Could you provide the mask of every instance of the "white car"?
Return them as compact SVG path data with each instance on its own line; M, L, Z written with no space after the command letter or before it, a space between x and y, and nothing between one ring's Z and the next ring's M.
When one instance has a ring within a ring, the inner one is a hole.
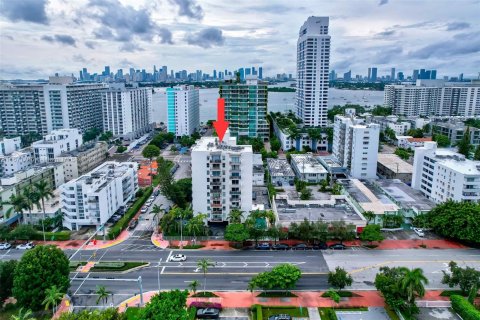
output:
M173 255L170 259L170 261L175 262L179 262L186 261L186 256L182 254L175 254L177 255Z
M7 243L0 243L0 250L7 250L11 248L11 244Z
M141 213L146 213L148 210L148 206L144 206L143 208L142 206Z
M16 249L25 250L32 249L35 245L34 246L33 242L29 242L27 243L18 245L16 248Z
M413 228L413 231L420 237L424 237L425 235L423 229L417 228Z

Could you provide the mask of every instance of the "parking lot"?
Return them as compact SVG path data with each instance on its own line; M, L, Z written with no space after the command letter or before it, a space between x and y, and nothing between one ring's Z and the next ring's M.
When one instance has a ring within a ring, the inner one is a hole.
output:
M432 232L428 231L424 231L425 236L423 237L418 236L413 230L403 230L399 231L383 231L383 236L384 234L385 239L394 240L435 240L442 239L442 238Z
M420 308L420 313L415 317L419 320L435 320L439 319L446 320L461 320L452 309L448 308Z
M370 307L368 311L338 311L336 312L338 320L391 320L387 313L385 309L381 307Z

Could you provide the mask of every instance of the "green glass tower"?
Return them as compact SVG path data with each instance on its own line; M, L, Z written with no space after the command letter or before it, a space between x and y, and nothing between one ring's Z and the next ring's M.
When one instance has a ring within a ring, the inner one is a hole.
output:
M225 119L230 122L229 127L231 136L242 137L242 136L251 137L260 137L265 140L269 137L269 126L267 120L267 106L268 96L267 83L254 79L248 79L243 83L233 80L227 80L220 86L219 93L220 97L225 99Z

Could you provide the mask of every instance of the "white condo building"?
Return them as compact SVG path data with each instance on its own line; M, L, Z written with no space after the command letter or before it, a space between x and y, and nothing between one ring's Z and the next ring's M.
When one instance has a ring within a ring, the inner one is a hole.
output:
M359 179L369 179L376 178L380 128L379 124L364 124L364 119L356 118L353 115L349 116L344 116L336 115L334 122L334 133L332 150L334 156L342 167L347 168L351 177Z
M45 136L43 140L37 141L31 144L34 152L35 163L53 162L60 154L64 152L68 152L76 149L83 144L83 139L78 129L60 129L51 132L51 133Z
M236 138L230 136L229 130L227 132L222 143L218 143L218 139L214 137L202 137L192 148L192 202L194 214L202 213L207 215L208 222L221 222L228 221L228 216L231 209L238 209L244 212L248 215L252 209L253 159L252 145L236 145Z
M21 147L21 139L20 137L8 138L5 137L0 140L0 155L8 155L14 152L14 151L18 151Z
M126 140L133 140L140 137L146 133L152 130L152 88L127 88L123 85L112 85L109 89L102 92L103 130L112 132L114 136L121 137Z
M327 126L327 107L328 101L329 79L330 44L329 25L329 17L318 17L310 16L300 29L297 44L297 75L296 98L296 107L297 115L302 119L305 126L314 127L323 127Z
M429 116L433 115L444 116L462 116L469 117L480 116L480 80L473 80L469 83L465 82L458 83L441 80L417 80L415 85L408 84L392 85L386 85L384 92L384 105L392 109L393 114L407 116Z
M420 191L423 195L437 203L441 203L450 200L461 202L459 201L480 202L480 161L474 161L466 159L464 155L455 152L450 149L438 149L436 142L425 142L424 146L415 149L412 183L412 187Z
M84 226L94 226L98 228L106 223L115 212L121 208L126 206L127 202L133 199L138 189L137 170L138 164L133 162L106 162L89 173L66 183L60 186L62 211L64 215L63 226L71 230L78 230Z
M168 132L173 133L178 137L186 135L190 135L200 126L199 107L199 90L192 86L183 85L171 88L167 88L166 92L167 98L167 128Z

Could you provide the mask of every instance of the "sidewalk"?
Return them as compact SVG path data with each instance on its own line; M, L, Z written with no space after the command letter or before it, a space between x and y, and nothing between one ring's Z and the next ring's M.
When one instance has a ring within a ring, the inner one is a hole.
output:
M93 240L84 246L82 250L92 250L105 249L119 244L123 242L129 238L130 234L126 229L114 240L97 240L95 245ZM35 244L42 245L55 245L63 250L68 249L79 249L85 242L85 240L68 240L66 241L45 241L47 242L39 241L35 241Z

